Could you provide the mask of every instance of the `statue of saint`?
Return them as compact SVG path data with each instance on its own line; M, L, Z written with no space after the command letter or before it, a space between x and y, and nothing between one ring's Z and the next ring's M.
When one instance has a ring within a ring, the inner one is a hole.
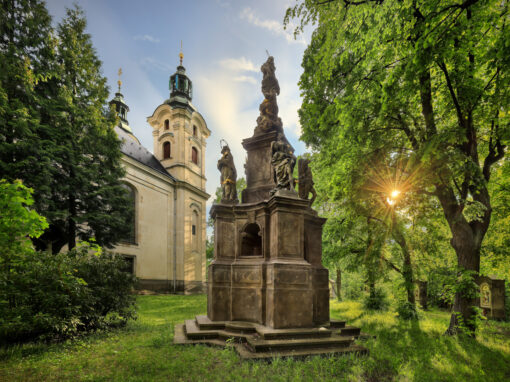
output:
M309 167L310 160L305 158L298 159L298 182L299 190L298 194L300 198L304 199L308 199L309 194L312 193L312 197L310 202L310 206L314 201L317 195L315 190L313 186L314 185L312 173Z
M222 191L222 197L221 202L234 203L238 202L236 186L237 174L232 154L228 145L223 146L221 151L222 157L218 160L217 167L221 174L220 178Z
M275 75L275 70L274 59L271 55L261 67L263 75L261 90L265 98L259 107L260 115L257 119L257 126L254 133L258 134L268 132L274 130L278 132L283 132L282 123L281 118L278 117L278 111L279 111L276 98L280 91L279 83Z
M272 142L271 146L272 156L271 162L273 169L274 179L277 187L270 193L274 194L278 189L286 189L294 191L294 183L293 172L296 161L296 157L294 156L292 148L288 142L284 138L283 134L279 133L276 141Z
M262 92L266 99L270 99L268 98L272 95L276 96L280 94L280 90L278 81L275 75L275 71L276 69L273 56L269 56L266 62L261 66L261 70L263 74L262 84L261 88Z

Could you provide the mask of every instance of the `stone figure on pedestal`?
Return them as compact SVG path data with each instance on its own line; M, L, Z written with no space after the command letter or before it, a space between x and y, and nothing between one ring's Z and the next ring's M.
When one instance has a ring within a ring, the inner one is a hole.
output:
M276 97L280 92L279 84L275 74L275 69L274 60L271 55L261 67L261 70L263 74L262 85L261 89L265 98L259 107L260 115L257 119L257 126L255 130L255 134L262 134L274 130L278 132L283 132L282 123L281 118L278 117L278 109Z
M228 145L224 145L221 151L222 157L218 160L217 167L221 174L220 180L221 184L222 192L222 196L221 203L236 203L238 202L236 186L237 174L232 154Z
M313 186L314 185L312 173L309 167L310 160L305 158L298 159L298 194L300 198L304 199L308 199L309 194L312 193L312 197L310 201L310 205L312 205L317 195L315 190Z
M296 161L296 158L293 153L292 147L284 139L283 134L278 134L277 140L271 143L271 148L272 156L271 163L273 168L274 178L277 187L271 192L273 193L281 189L285 189L294 191L294 183L293 172Z

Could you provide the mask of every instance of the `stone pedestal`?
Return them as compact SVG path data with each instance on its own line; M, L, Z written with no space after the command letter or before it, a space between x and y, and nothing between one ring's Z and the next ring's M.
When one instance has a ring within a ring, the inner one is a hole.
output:
M277 133L275 131L260 135L255 135L249 138L243 140L242 144L247 152L247 160L245 166L247 188L242 193L242 203L251 203L266 200L270 198L270 192L276 185L273 177L273 173L271 165L271 143L277 139Z
M245 321L265 325L271 328L298 328L311 327L329 322L329 302L328 271L321 265L321 249L322 229L325 219L317 217L315 212L308 207L308 200L299 199L294 193L277 192L272 198L254 203L245 203L237 205L214 204L210 212L215 221L215 258L209 267L208 290L208 318L213 321ZM248 197L254 197L257 193L253 193Z

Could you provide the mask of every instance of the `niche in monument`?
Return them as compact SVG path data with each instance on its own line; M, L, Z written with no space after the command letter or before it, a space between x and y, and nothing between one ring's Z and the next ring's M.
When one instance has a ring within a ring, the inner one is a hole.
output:
M262 257L262 243L261 232L259 226L255 223L247 224L245 228L241 234L242 241L241 242L241 256L258 257Z

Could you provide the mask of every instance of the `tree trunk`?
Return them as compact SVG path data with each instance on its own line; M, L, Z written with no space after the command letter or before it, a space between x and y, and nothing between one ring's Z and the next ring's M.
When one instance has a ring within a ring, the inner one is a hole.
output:
M340 301L341 301L341 271L342 270L338 269L336 271L336 284L337 300Z
M415 302L414 287L415 289L413 271L412 267L411 252L408 246L405 238L398 225L396 220L395 211L392 211L392 235L394 239L398 244L402 251L403 256L403 260L402 275L404 279L404 285L406 290L408 302L414 306L415 306Z
M460 272L466 271L470 271L474 272L473 277L478 275L480 263L480 249L474 239L472 232L468 224L464 229L460 229L452 232L453 236L451 240L451 245L456 251ZM474 308L476 304L476 297L460 291L456 293L451 317L449 327L445 334L456 334L465 330L466 334L474 336L476 329L476 318Z

